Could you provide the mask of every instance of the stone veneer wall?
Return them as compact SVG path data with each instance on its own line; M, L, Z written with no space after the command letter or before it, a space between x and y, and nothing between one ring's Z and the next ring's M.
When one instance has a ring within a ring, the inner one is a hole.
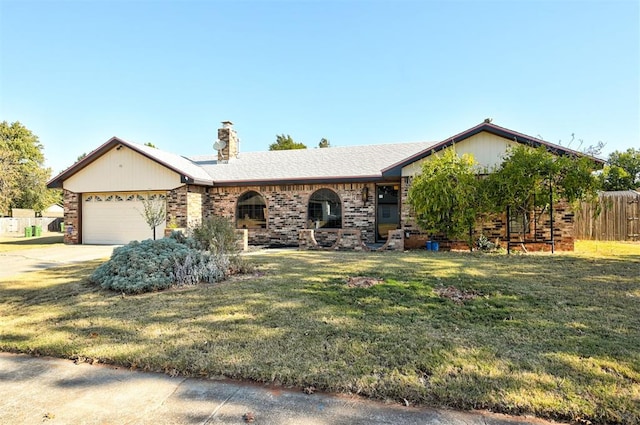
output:
M188 220L188 212L187 208L188 202L188 196L187 185L181 186L168 192L167 197L167 215L166 219L167 223L174 222L178 228L186 228Z
M63 238L65 244L79 244L80 231L79 227L81 214L81 194L72 192L65 189L63 191L64 213L65 232Z
M512 247L517 250L523 247L529 251L546 251L551 250L551 245L545 241L550 241L550 231L551 227L549 212L548 211L535 215L537 219L534 224L534 212L530 216L530 228L524 239L518 234L511 234ZM574 251L574 214L568 202L561 201L554 204L554 241L555 249L562 251ZM419 229L407 200L411 177L403 177L401 184L401 227L409 237L405 241L405 249L420 249L425 247L425 242L430 238ZM483 233L489 240L501 242L506 249L507 226L506 213L486 216L474 230L473 240L475 240ZM468 249L467 241L448 241L441 237L432 238L441 242L444 249L448 246L456 249ZM519 242L524 242L521 246L512 244Z
M307 221L308 202L311 195L318 189L327 188L336 192L340 198L342 209L342 229L357 229L361 231L363 240L368 243L373 243L375 239L375 210L373 194L375 190L374 184L349 183L345 184L281 185L265 186L230 187L215 187L209 188L209 192L213 215L227 217L235 222L235 216L237 199L244 193L248 191L255 191L264 197L267 209L267 224L265 229L249 229L249 243L255 245L286 246L298 246L298 231L309 228ZM315 229L315 236L321 246L331 246L337 239L338 233L336 229ZM367 203L362 201L362 190L365 185L369 187Z
M209 201L209 197L207 192L207 188L202 186L188 186L187 199L187 227L194 227L202 223L203 219L207 217L211 210Z
M185 185L167 192L167 223L174 221L179 228L183 228L192 227L201 223L202 220L210 216L212 209L209 195L205 186Z

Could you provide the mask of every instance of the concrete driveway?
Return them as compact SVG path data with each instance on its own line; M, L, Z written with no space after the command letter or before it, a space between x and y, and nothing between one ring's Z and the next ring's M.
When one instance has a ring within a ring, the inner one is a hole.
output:
M47 268L102 258L107 259L111 256L113 249L120 245L66 245L56 244L49 247L41 248L25 249L6 252L0 252L0 278L7 277L26 272L45 269Z

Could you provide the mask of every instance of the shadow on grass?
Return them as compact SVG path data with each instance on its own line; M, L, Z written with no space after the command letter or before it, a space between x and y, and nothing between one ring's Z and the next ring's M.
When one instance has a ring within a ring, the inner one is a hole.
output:
M125 296L98 290L85 280L99 262L42 271L36 283L49 278L50 284L40 288L0 282L0 297L9 301L0 310L11 321L29 321L18 328L0 326L0 346L13 349L67 357L74 355L129 367L190 376L221 376L300 387L312 385L321 390L345 392L414 403L463 408L484 408L509 413L530 413L549 418L575 420L584 419L597 423L638 423L639 410L633 399L640 386L640 360L636 352L640 342L640 307L635 294L640 288L640 257L594 259L566 256L496 256L450 253L369 254L288 252L282 255L255 256L251 259L265 274L241 280L136 296ZM438 296L433 288L451 287L476 291L479 297L460 304ZM385 282L368 288L348 288L345 280L351 276L375 276ZM49 334L49 338L27 334L23 325Z
M53 236L37 237L20 239L1 242L0 243L4 245L17 246L40 245L59 244L63 244L63 235L55 235Z

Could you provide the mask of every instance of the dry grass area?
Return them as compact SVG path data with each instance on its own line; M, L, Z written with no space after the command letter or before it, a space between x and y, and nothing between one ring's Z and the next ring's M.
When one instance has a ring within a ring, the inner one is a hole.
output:
M0 253L28 249L49 247L54 244L63 244L63 234L46 234L41 237L23 238L25 237L0 237Z
M640 244L579 242L575 254L507 255L434 252L382 253L279 252L252 255L247 259L257 266L257 275L213 285L134 296L105 292L89 285L85 279L99 262L28 273L17 278L0 280L0 349L115 364L177 375L247 379L303 388L343 392L413 404L471 409L478 408L515 414L527 414L579 423L640 424ZM348 278L359 276L375 279L375 284L348 286ZM474 294L457 300L438 294Z

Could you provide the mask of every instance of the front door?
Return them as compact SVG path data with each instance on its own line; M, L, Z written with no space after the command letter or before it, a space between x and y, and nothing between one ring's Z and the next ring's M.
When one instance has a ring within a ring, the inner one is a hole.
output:
M378 185L376 190L377 208L377 220L376 227L377 227L376 238L376 242L383 242L387 240L389 230L394 230L398 228L400 223L399 216L399 205L398 198L399 184L394 185Z

